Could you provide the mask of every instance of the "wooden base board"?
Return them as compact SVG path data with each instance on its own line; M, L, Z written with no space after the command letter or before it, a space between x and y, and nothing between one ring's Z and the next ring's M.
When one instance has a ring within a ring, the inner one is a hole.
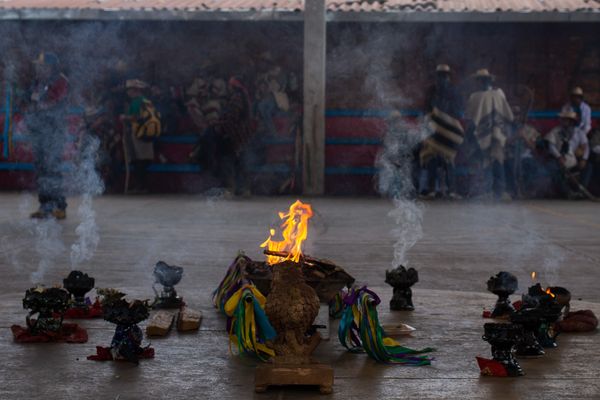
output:
M255 392L265 392L269 386L306 385L318 386L321 393L326 394L332 393L334 377L333 370L331 366L323 364L314 363L301 365L285 364L262 364L257 366L255 372Z

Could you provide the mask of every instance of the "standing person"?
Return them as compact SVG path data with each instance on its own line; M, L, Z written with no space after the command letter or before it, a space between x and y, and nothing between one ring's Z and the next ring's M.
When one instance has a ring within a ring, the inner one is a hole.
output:
M582 183L592 191L597 191L600 180L600 129L596 128L590 132L588 136L590 155L587 165L582 177ZM597 183L594 185L591 183L593 182Z
M427 114L425 121L430 136L423 142L419 156L421 167L427 169L427 188L422 195L431 198L436 196L436 179L441 189L443 181L447 189L447 196L454 199L459 199L456 189L456 182L454 170L454 161L459 147L464 139L464 131L459 119L462 112L462 103L458 94L450 79L450 67L445 64L441 64L436 67L436 82L428 89L426 106Z
M579 120L576 112L569 110L564 110L559 113L560 125L549 132L546 138L548 142L548 150L553 159L551 166L553 179L563 194L570 198L580 197L576 192L572 191L565 173L569 174L576 173L583 171L586 165L587 158L578 160L576 155L577 149L584 148L584 154L589 155L589 146L587 136L580 135L577 129L579 125Z
M65 75L61 73L59 59L55 54L48 52L42 52L34 62L35 74L35 80L31 90L30 100L27 106L26 123L31 141L35 160L34 164L39 204L39 209L31 214L32 218L43 219L53 217L57 219L65 219L67 204L64 193L62 173L62 162L67 132L66 116L69 85L68 80Z
M518 106L513 107L514 120L511 126L506 145L505 173L507 192L514 198L525 196L529 196L533 194L533 186L539 167L536 157L538 143L541 138L540 133L531 125L526 122L527 117L526 113Z
M584 100L584 93L582 87L575 87L571 92L570 101L562 107L562 111L574 111L578 117L578 122L574 134L579 137L578 141L583 143L588 141L588 136L591 131L591 108ZM586 186L588 186L590 182L592 171L592 166L587 166L590 153L589 146L582 147L576 150L576 155L578 156L580 163L579 167L582 169L582 183Z
M510 200L510 196L505 190L505 179L504 168L505 154L504 149L510 127L514 117L505 95L502 89L493 87L494 76L486 69L480 69L474 74L479 89L471 94L466 105L465 118L467 122L467 131L475 137L483 167L491 174L491 188L495 199Z
M282 67L276 64L270 52L265 52L259 57L257 82L255 83L256 89L256 111L261 127L261 131L268 136L272 137L277 135L277 130L273 118L277 113L289 111L290 107L289 97L287 91L297 85L297 81L292 74L287 74Z
M145 193L148 191L147 170L154 159L154 140L159 136L161 131L160 116L149 99L144 96L144 91L149 87L146 83L138 79L126 80L126 93L130 100L126 115L121 115L121 120L125 122L126 130L124 139L127 144L127 148L135 173L135 185L129 193Z
M228 84L229 95L223 110L221 121L214 127L217 135L217 150L219 159L218 168L220 178L222 183L231 194L248 196L251 192L248 173L249 163L249 153L247 147L253 135L251 127L251 112L250 99L246 88L237 77L231 77Z
M571 92L571 96L569 102L563 106L562 110L565 111L572 110L577 114L579 121L576 127L577 133L581 135L587 136L591 129L591 109L589 105L584 101L584 93L581 87L575 87Z

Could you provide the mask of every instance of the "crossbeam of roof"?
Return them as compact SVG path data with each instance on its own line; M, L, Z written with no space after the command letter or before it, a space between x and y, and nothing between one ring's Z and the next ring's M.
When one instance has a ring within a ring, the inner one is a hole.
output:
M48 9L31 8L25 9L8 9L0 8L0 20L141 20L204 21L303 21L303 12L297 11L262 10L238 11L157 10L124 10L56 8ZM371 12L330 12L326 13L328 22L425 22L468 23L487 22L493 23L512 22L600 22L600 12L421 12L417 11Z

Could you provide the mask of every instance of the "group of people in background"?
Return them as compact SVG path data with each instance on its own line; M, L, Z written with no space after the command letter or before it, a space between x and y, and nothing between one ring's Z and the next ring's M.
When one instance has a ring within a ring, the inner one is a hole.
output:
M124 164L131 172L131 184L126 177L126 185L131 193L148 191L147 172L152 161L167 162L166 156L156 152L156 139L162 135L177 135L183 130L197 135L197 143L188 161L198 163L217 178L226 192L241 195L250 194L249 166L259 150L255 148L257 133L262 139L278 135L273 117L279 113L300 113L300 86L298 76L282 68L268 52L262 54L241 74L224 77L213 71L202 71L186 86L164 88L157 84L147 82L131 68L117 63L114 70L91 85L85 101L82 129L100 139L99 163L109 186ZM543 135L527 122L527 111L511 105L502 89L494 86L495 78L487 69L480 69L473 76L477 89L464 101L452 83L450 65L439 64L435 72L435 83L428 89L424 122L427 135L414 154L418 164L416 185L421 196L428 199L442 197L456 199L472 195L469 187L458 181L457 158L459 154L484 177L482 192L499 200L530 196L531 180L544 170L565 197L575 198L585 194L593 177L599 174L600 152L600 132L592 130L590 106L585 102L582 87L571 89L570 97L558 115L560 124ZM44 51L33 62L34 78L28 88L11 94L22 99L19 103L34 154L40 208L30 216L36 218L66 218L66 205L61 164L67 137L67 118L71 88L57 55Z
M425 120L426 137L417 150L418 167L417 186L422 197L428 199L443 197L457 199L470 192L468 187L459 187L456 170L456 159L459 151L470 166L475 166L474 171L482 175L484 184L481 193L499 200L508 200L518 197L533 196L531 180L541 172L545 170L563 196L573 198L585 196L594 174L598 175L600 158L600 132L592 131L590 106L584 101L584 93L581 87L572 88L570 97L558 115L560 123L544 136L527 122L527 114L517 106L511 107L503 90L494 86L495 77L486 69L480 69L472 76L476 83L476 90L470 95L465 103L452 83L450 66L441 64L436 67L436 81L428 90Z
M166 86L143 79L145 74L122 62L117 62L101 76L91 76L88 87L74 88L65 73L58 55L51 52L42 52L32 63L30 79L21 79L19 88L7 86L6 97L16 104L7 115L16 109L23 118L24 131L32 145L40 208L31 214L32 218L65 218L67 205L65 197L64 166L65 147L84 132L100 139L101 145L98 155L98 166L107 187L121 184L119 177L124 165L126 170L125 186L128 193L145 193L149 190L148 169L153 162L165 163L170 160L157 147L157 139L161 136L189 135L196 138L197 144L189 155L188 162L200 164L202 169L214 175L224 194L247 195L251 193L249 170L256 148L255 134L265 138L278 135L273 118L279 114L299 113L298 76L282 67L269 52L261 53L242 73L225 75L217 68L205 67L187 84ZM69 117L77 106L83 109L79 132L74 132ZM11 147L13 140L6 140Z

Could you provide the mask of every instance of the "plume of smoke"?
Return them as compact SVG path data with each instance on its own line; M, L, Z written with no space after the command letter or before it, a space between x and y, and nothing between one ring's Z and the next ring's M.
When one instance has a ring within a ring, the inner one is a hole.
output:
M71 246L71 255L70 253L71 267L74 269L79 264L92 258L100 241L100 238L96 221L96 214L93 208L93 196L101 194L104 189L104 185L97 171L96 166L97 156L100 143L99 139L94 136L85 133L81 141L80 155L75 175L75 182L82 194L82 199L77 212L80 222L75 230L77 237L76 241Z
M31 282L35 284L43 282L46 272L55 265L57 259L66 249L62 237L62 226L54 219L46 219L48 220L33 221L32 226L35 239L35 250L39 258L38 269L31 274Z
M376 166L378 170L377 185L379 193L393 199L394 209L387 213L397 225L391 232L395 240L392 266L408 265L407 253L423 235L422 225L423 217L423 206L415 201L415 189L412 175L413 153L416 147L426 134L423 130L408 127L399 117L393 120L385 138L383 147L376 159Z

